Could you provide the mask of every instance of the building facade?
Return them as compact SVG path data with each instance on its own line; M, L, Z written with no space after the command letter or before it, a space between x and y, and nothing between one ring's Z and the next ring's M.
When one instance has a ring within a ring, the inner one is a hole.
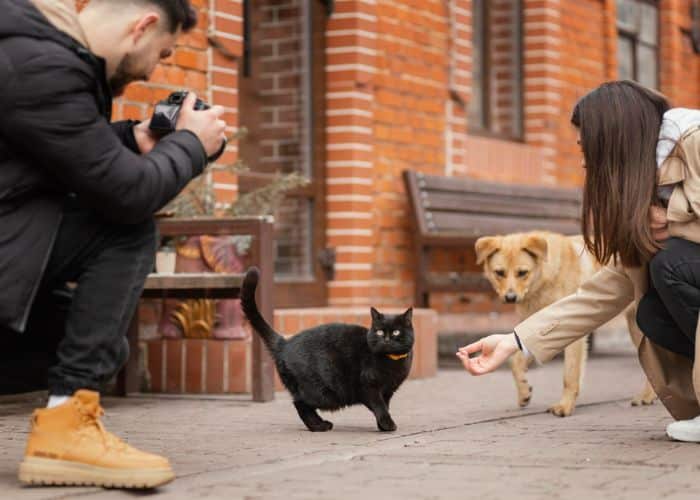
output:
M676 106L700 107L700 1L689 0L193 0L201 15L197 29L184 37L172 57L161 65L148 83L132 85L115 106L116 118L148 118L154 102L175 89L190 88L209 101L224 106L231 133L243 126L248 133L230 147L221 161L243 160L251 170L238 176L210 174L221 208L241 194L272 179L278 172L300 172L312 182L288 197L277 216L276 261L277 284L276 308L343 307L355 306L404 307L413 303L416 266L409 213L401 175L405 168L433 174L548 186L580 186L583 174L574 130L569 123L570 111L579 97L606 80L633 78L666 94ZM435 295L430 305L444 313L488 313L510 311L484 294ZM441 255L439 266L451 271L474 270L474 252L467 248Z

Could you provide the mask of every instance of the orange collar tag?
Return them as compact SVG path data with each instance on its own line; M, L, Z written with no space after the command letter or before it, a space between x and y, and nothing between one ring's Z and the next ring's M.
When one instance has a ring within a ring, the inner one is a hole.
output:
M396 361L407 358L409 354L410 353L406 353L404 354L387 354L387 358L388 357L393 360Z

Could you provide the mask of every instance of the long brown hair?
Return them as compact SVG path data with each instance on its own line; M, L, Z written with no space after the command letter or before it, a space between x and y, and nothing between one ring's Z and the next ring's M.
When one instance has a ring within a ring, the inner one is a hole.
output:
M657 176L656 148L664 113L671 107L663 95L631 81L606 82L580 99L573 110L571 121L579 130L586 171L583 198L582 230L588 250L603 264L619 260L625 266L634 267L648 261L660 247L653 237L649 221L649 208L656 200Z

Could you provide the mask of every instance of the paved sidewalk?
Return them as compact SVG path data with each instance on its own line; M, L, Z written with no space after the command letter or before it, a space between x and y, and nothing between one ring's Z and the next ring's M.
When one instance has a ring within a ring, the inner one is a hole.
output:
M668 442L663 429L670 419L660 405L632 409L628 399L642 387L643 377L633 356L597 357L589 361L583 393L575 415L565 420L543 413L547 406L558 399L561 383L561 362L555 362L530 372L535 394L530 409L515 410L515 392L510 374L506 369L485 378L473 378L458 370L443 371L435 379L407 382L394 399L391 410L400 429L394 434L377 433L372 415L363 408L354 408L327 416L336 426L330 433L316 434L305 431L286 395L271 404L255 404L232 398L145 397L106 400L106 426L135 445L170 456L180 478L152 495L157 498L288 499L541 499L700 499L700 445ZM128 498L143 495L97 489L19 488L15 476L26 438L28 415L35 402L26 399L0 402L0 499Z

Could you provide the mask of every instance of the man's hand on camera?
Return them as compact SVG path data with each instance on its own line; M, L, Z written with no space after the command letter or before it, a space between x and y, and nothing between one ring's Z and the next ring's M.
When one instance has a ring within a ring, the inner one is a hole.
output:
M155 134L153 134L149 127L150 123L150 119L137 124L133 128L134 137L141 153L142 154L148 154L155 146L157 144L158 138Z
M197 97L193 92L189 92L183 103L178 119L176 127L177 130L187 129L197 135L203 145L208 156L210 157L216 154L220 149L225 138L225 133L226 123L220 119L224 112L223 106L213 106L207 110L194 110Z

